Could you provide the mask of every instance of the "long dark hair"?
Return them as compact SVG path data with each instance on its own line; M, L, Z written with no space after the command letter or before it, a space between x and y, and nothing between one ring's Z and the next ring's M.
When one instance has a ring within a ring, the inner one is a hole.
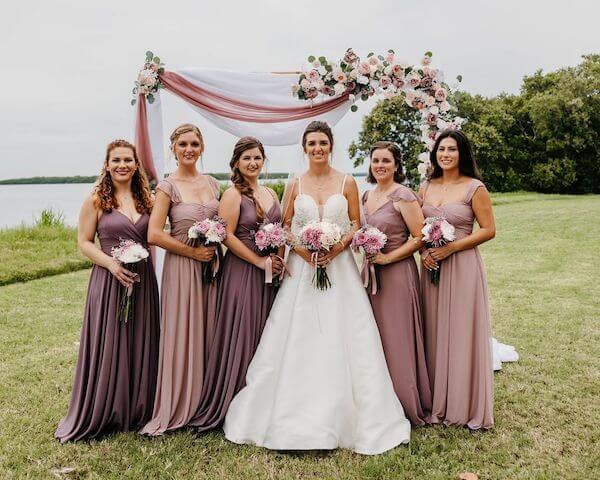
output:
M265 161L266 159L264 148L262 143L254 137L247 136L239 139L237 143L235 144L233 154L230 162L231 174L231 180L236 189L243 195L246 196L252 200L255 206L256 212L259 222L264 221L264 212L258 201L255 199L253 189L241 173L237 164L243 153L248 150L255 148L259 149Z
M442 177L443 172L437 161L437 151L442 140L446 138L453 138L457 143L459 159L459 172L463 175L483 181L482 177L477 166L472 150L471 144L467 136L459 130L447 129L442 132L436 140L433 148L430 154L430 160L432 167L432 171L429 177L430 179Z
M153 201L151 195L150 185L142 165L138 158L135 146L126 140L121 139L117 139L108 144L102 171L96 182L92 196L93 202L96 209L101 210L108 213L120 206L115 196L115 189L108 168L108 164L111 151L118 147L123 147L128 148L132 151L136 166L137 167L132 177L131 186L131 191L134 201L137 213L150 213L153 206Z
M333 148L334 141L333 140L333 133L330 126L326 122L320 121L312 121L306 128L303 134L302 139L302 144L303 150L306 146L306 139L308 134L317 132L324 133L328 138L330 142L331 148Z
M402 183L406 177L402 172L402 162L403 156L399 147L396 143L388 141L378 141L373 144L370 149L370 158L376 150L383 149L388 150L392 155L394 159L395 167L393 179L395 183ZM370 165L366 179L366 181L373 184L377 182L373 175L371 167Z

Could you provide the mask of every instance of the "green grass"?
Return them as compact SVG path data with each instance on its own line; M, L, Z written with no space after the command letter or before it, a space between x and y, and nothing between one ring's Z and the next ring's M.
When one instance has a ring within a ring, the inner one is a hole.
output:
M376 457L365 457L341 450L330 453L283 454L254 447L232 445L219 432L196 437L186 431L156 439L141 438L134 433L112 435L98 441L60 446L53 438L54 428L66 409L76 357L88 270L0 287L0 478L186 478L234 480L251 479L456 479L460 472L476 472L481 479L597 479L600 466L600 280L595 256L600 242L600 196L564 197L521 194L494 196L498 231L496 239L482 247L489 279L494 334L501 340L517 347L522 359L495 374L495 428L488 432L474 432L458 428L431 427L414 429L410 445ZM59 474L65 468L75 469L70 473Z
M77 236L76 229L62 225L60 218L46 212L41 215L36 226L21 226L16 228L0 230L0 285L26 281L52 275L88 268L92 264L81 255L77 248Z

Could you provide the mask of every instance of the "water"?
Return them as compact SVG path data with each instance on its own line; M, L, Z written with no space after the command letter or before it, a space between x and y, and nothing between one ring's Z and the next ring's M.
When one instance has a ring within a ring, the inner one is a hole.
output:
M84 198L91 193L94 184L37 184L35 185L0 185L0 228L5 228L17 226L23 223L33 225L35 217L39 217L41 211L47 207L63 213L66 223L73 226L77 224L80 206ZM371 187L365 181L365 177L355 177L361 192Z

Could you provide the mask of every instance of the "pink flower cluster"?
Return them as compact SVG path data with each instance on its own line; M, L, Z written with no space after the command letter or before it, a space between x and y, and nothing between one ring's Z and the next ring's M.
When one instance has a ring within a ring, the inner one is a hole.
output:
M440 132L447 129L460 129L465 120L452 114L453 108L448 101L449 87L444 81L444 72L431 67L432 52L426 52L419 65L412 65L396 56L393 50L389 50L385 56L371 53L363 61L350 47L340 62L330 62L324 57L316 58L312 56L308 58L308 66L299 77L298 83L292 86L292 94L302 100L312 100L321 95L327 97L338 96L348 92L350 101L365 100L378 93L387 99L402 94L407 104L421 113L421 140L430 152ZM430 165L421 163L419 170L424 177ZM352 112L357 110L356 104L351 106Z
M426 244L437 248L455 240L455 227L447 221L444 217L427 217L424 222L424 226L422 230L423 240Z
M285 245L287 240L286 232L280 223L267 223L260 225L254 236L255 243L258 249L262 251L266 250L273 251L277 251L280 247Z
M226 230L226 222L221 218L216 216L211 219L205 219L194 223L188 230L188 237L192 239L200 238L204 241L205 245L214 245L222 243L225 239L227 235Z
M131 101L131 105L135 105L138 95L144 95L150 104L154 102L154 94L157 93L160 88L164 88L159 76L159 75L164 73L164 64L160 63L160 58L154 55L151 51L146 51L146 60L143 68L139 71L137 80L135 82L135 86L132 92L134 97Z
M385 234L375 227L369 226L365 226L358 230L355 234L352 241L352 249L358 250L361 246L366 254L372 254L380 252L387 242L387 237Z
M133 264L145 259L149 256L148 250L138 243L132 240L125 240L121 239L119 244L111 249L111 256L121 263L124 264Z
M341 230L337 224L324 221L314 221L308 223L300 230L299 237L299 243L304 247L313 252L322 251L328 251L337 243L341 242Z

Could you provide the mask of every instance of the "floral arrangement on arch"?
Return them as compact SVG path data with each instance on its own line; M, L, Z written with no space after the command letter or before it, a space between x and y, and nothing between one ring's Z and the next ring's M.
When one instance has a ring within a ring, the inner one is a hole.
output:
M136 104L138 94L139 95L145 95L149 103L154 103L154 94L158 92L159 89L165 87L160 80L159 75L164 73L164 64L160 62L160 58L154 55L152 51L147 51L144 67L139 71L135 86L132 91L134 97L131 101L132 106Z
M298 83L292 86L292 92L298 99L311 101L319 96L332 97L348 93L350 101L355 102L359 99L365 101L376 94L389 98L398 95L403 95L407 104L421 112L421 140L430 152L440 131L450 128L459 130L466 119L452 115L455 110L448 101L449 87L445 82L443 72L431 66L432 52L426 52L418 66L398 58L393 50L388 50L386 56L369 53L363 61L350 47L340 62L329 62L323 55L317 59L313 56L308 57L308 65L299 76ZM428 154L423 152L420 156L419 172L423 175L430 167ZM357 111L357 106L352 104L351 111ZM461 81L462 77L458 75L457 80Z

